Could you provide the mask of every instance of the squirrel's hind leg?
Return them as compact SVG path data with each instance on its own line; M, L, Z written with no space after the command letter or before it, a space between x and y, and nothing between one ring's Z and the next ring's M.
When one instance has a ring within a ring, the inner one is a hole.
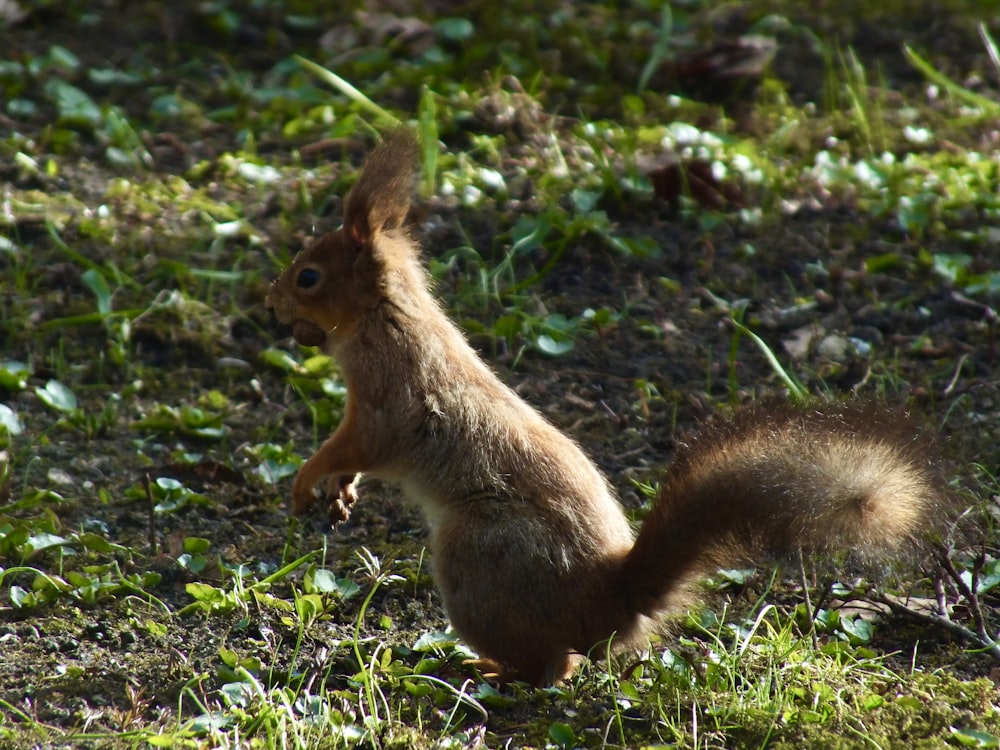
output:
M630 627L610 589L619 556L585 544L580 536L551 530L556 522L533 511L529 505L483 499L464 505L462 515L438 525L431 534L432 563L447 615L457 633L480 655L479 668L503 682L517 680L539 685L565 680L583 659L579 652Z

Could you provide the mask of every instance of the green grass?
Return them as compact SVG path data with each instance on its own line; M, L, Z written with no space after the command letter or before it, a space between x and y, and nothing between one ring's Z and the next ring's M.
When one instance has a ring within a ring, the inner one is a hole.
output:
M742 9L720 2L601 4L474 3L462 18L412 9L398 18L282 2L146 5L34 4L23 23L2 30L12 49L0 63L0 644L0 745L15 747L997 747L1000 725L989 675L1000 567L987 499L996 495L995 298L1000 288L996 31L1000 23L992 2L947 3L947 33L931 34L908 3L848 3L834 13L776 0ZM610 661L600 652L567 684L545 689L490 685L464 663L473 654L447 630L424 553L420 518L386 488L368 485L355 522L329 535L285 516L291 476L340 419L346 395L334 361L273 338L262 303L267 284L309 238L339 223L340 204L375 129L398 118L416 127L424 150L415 225L446 307L501 373L615 473L612 479L633 509L668 461L671 443L712 411L770 395L851 394L902 400L941 430L946 469L972 510L964 528L939 530L952 570L918 559L868 580L820 561L799 576L723 571L708 586L705 605L680 618L646 652ZM780 41L773 60L736 84L678 67L699 52L751 30ZM887 590L949 604L952 619L885 614ZM678 194L657 197L652 174L668 157L680 165ZM832 597L881 601L879 619L834 607ZM736 198L715 203L698 190L699 164L708 164L711 190ZM805 579L815 608L799 604Z

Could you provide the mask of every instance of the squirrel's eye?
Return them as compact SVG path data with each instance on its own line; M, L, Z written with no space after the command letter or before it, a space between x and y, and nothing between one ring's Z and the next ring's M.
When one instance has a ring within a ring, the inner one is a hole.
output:
M309 288L316 285L318 282L321 274L316 269L310 268L306 268L299 273L296 280L296 286L303 288Z

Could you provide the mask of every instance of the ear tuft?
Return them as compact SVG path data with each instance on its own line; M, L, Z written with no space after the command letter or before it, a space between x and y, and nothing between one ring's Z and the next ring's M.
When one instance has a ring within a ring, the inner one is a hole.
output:
M346 198L344 224L351 241L357 246L367 245L377 233L394 229L403 225L410 206L414 168L418 160L419 148L416 138L410 130L403 126L384 134L383 139L373 150L366 161L358 180Z

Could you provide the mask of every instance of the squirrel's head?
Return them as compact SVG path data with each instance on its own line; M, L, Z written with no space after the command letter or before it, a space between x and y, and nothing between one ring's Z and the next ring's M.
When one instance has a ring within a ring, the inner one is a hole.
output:
M408 131L398 129L385 136L369 156L356 183L345 200L343 227L319 238L298 254L288 268L271 284L265 303L279 321L292 326L293 335L302 345L321 345L331 338L335 340L350 336L361 317L378 306L384 297L386 266L402 244L409 245L403 224L409 209L413 171L418 151L416 141Z

